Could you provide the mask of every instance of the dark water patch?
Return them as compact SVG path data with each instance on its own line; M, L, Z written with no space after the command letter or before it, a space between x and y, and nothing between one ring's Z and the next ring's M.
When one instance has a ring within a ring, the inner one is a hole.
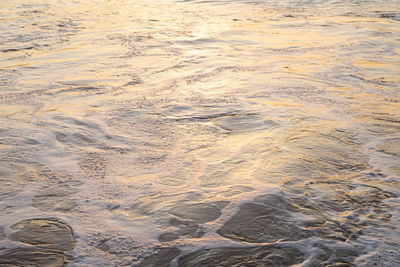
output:
M376 11L376 13L379 17L383 18L387 18L388 19L400 21L400 12L388 12Z
M177 231L164 233L159 236L159 240L162 242L166 242L178 239L181 237L197 238L201 238L205 233L202 228L202 227L197 224L191 220L187 221L182 221L175 218L172 218L169 222L170 225L179 229L175 230Z
M199 238L203 236L205 234L201 227L197 225L188 225L184 226L181 226L179 230L176 232L181 236L186 236L195 238Z
M193 266L222 266L226 267L237 266L288 266L301 263L304 259L304 255L296 248L284 247L260 246L255 246L257 247L233 248L225 247L202 250L186 255L179 257L179 266L186 267Z
M72 250L75 241L73 233L71 227L65 224L55 220L51 219L31 219L29 220L22 221L10 227L14 232L8 237L12 240L17 241L34 246L38 248L48 249L62 251L68 251Z
M321 198L312 196L312 191L304 190L309 197L303 197L276 195L265 195L254 198L254 202L241 205L239 211L216 232L220 235L231 239L254 243L261 243L281 241L296 241L311 237L317 237L323 239L342 241L355 240L361 236L363 230L369 225L375 225L390 220L391 216L382 209L382 200L395 195L370 186L341 192L334 191L333 195L326 194Z
M148 257L142 262L137 266L140 267L152 267L156 266L163 267L168 267L171 261L180 254L180 250L178 248L172 247L165 247L159 249L152 255Z
M109 239L104 239L106 240L102 240L97 246L96 244L96 248L101 250L105 252L106 252L110 251L110 247L107 243L108 240L109 242Z
M175 218L171 218L169 221L169 224L172 226L178 226L182 224L184 222L180 220Z
M217 219L222 215L221 210L230 203L227 201L219 201L221 202L207 203L183 204L179 204L174 207L170 210L170 214L174 215L182 219L186 220L190 220L194 222L200 224L213 221Z
M26 50L30 50L36 47L34 46L27 46L29 47L16 48L12 48L0 50L0 51L5 53L12 52L16 52Z
M173 233L164 233L159 236L159 241L162 242L169 242L180 238L181 237L177 234Z
M107 204L106 206L107 210L111 211L119 209L121 206L122 205L116 204Z
M24 141L25 144L30 145L40 145L40 142L34 139L30 138L26 138Z
M256 202L260 202L260 204L254 203L246 203L240 206L238 213L236 214L217 231L218 234L224 237L254 243L262 243L275 242L281 240L299 240L312 236L309 232L301 230L298 226L298 221L291 216L288 211L289 205L284 199L274 195L266 195L255 200Z
M340 184L333 184L328 186L306 187L302 191L306 193L307 197L299 195L289 197L289 203L303 214L307 215L307 219L299 223L303 229L309 231L314 236L322 238L343 241L355 240L362 236L365 229L376 226L380 227L391 220L391 216L388 212L387 207L383 200L390 198L396 197L396 195L373 186L363 185L344 186Z
M71 259L61 252L42 250L34 248L16 248L18 249L13 249L2 255L0 255L0 265L6 267L17 266L27 266L56 267L67 266Z
M11 228L14 232L7 237L11 240L28 245L30 247L19 247L4 251L4 254L0 255L0 266L39 266L50 267L57 266L65 266L73 260L67 253L73 249L75 242L74 234L69 226L63 223L53 219L28 219L20 222L11 226Z
M170 207L166 210L168 211L171 207L175 208L179 206L186 206L182 203L192 202L193 201L197 203L202 201L202 195L197 193L191 192L172 194L167 195L163 192L158 192L150 195L144 195L136 199L136 203L132 205L129 209L129 214L134 217L138 218L150 216L165 216L166 207ZM177 219L176 219L178 221L182 221Z
M359 254L355 248L347 247L349 248L332 248L327 246L321 245L316 245L319 251L318 255L314 259L311 263L311 266L321 266L328 267L326 266L337 267L351 267L355 266L353 263L355 259Z
M326 183L322 182L309 184L302 189L308 194L308 200L304 197L294 197L289 200L294 205L299 208L311 210L311 208L315 208L315 210L338 212L342 212L362 210L382 206L382 200L389 198L395 197L396 195L390 192L385 191L377 187L368 185L345 185L346 181L344 179L343 183L338 182L334 183ZM319 194L324 191L323 195Z

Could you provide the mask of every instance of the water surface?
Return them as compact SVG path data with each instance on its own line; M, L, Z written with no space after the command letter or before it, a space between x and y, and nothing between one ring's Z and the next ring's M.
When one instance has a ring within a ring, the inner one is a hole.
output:
M287 1L266 0L244 1L146 1L110 0L82 1L4 0L0 5L0 261L14 256L12 249L22 247L24 242L15 232L19 225L43 223L40 219L70 225L76 242L66 258L55 258L75 266L196 266L230 266L248 264L319 266L340 263L361 266L400 266L399 192L400 161L400 4L397 0L385 1Z

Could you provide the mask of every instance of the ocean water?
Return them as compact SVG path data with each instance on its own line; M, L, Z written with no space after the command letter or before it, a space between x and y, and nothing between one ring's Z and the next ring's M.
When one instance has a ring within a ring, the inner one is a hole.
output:
M400 2L373 0L284 1L272 0L238 1L58 0L2 0L0 4L0 265L16 261L15 250L30 261L41 261L36 254L28 254L20 249L37 243L18 237L16 229L35 219L54 221L70 226L75 244L59 262L42 264L49 266L228 266L400 266ZM39 223L38 236L48 234L46 227ZM53 247L39 246L38 253L48 252Z

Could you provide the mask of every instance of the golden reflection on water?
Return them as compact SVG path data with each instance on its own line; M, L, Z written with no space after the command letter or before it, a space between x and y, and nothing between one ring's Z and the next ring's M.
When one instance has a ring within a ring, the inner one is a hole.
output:
M190 210L204 204L204 209L222 209L221 217L201 224L205 237L182 236L169 244L190 250L215 245L237 244L216 234L216 230L237 212L239 205L262 194L281 192L293 203L305 197L321 214L347 222L350 213L337 211L353 199L363 199L363 194L348 188L350 184L381 187L386 190L394 185L399 159L389 148L377 146L398 137L400 114L399 20L382 13L398 8L398 4L364 3L364 10L345 3L310 4L265 2L256 4L240 2L208 3L164 1L160 3L145 1L18 1L1 3L0 31L1 35L0 87L0 127L2 159L8 178L0 181L4 195L14 187L22 187L0 202L2 206L10 204L1 215L8 214L7 222L32 216L57 216L69 222L83 238L78 245L85 263L102 262L106 257L90 244L99 241L98 235L118 244L118 239L107 235L132 238L137 245L149 250L160 244L159 235L174 228L167 222L176 216L176 207L189 209L186 220L191 218ZM58 182L65 184L60 197L39 192ZM23 197L36 199L44 195L49 198L47 206L22 204ZM104 252L117 265L127 262L110 253ZM29 208L29 214L23 214L14 206ZM351 212L357 219L363 216L355 207ZM33 188L31 193L24 191L25 186ZM15 183L9 178L17 173ZM328 203L324 211L320 203ZM26 172L32 179L24 180Z

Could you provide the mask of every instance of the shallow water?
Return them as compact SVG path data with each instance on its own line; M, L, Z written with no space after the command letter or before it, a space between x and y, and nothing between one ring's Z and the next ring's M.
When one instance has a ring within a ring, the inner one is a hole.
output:
M275 1L178 1L78 0L48 1L4 0L0 4L0 263L7 263L19 253L41 262L36 253L50 253L37 242L39 251L22 249L31 240L15 232L19 225L49 219L48 224L61 223L71 226L75 240L73 251L52 254L58 263L70 262L72 266L222 266L271 264L275 265L326 266L337 263L361 266L400 266L400 201L400 3L396 1Z

